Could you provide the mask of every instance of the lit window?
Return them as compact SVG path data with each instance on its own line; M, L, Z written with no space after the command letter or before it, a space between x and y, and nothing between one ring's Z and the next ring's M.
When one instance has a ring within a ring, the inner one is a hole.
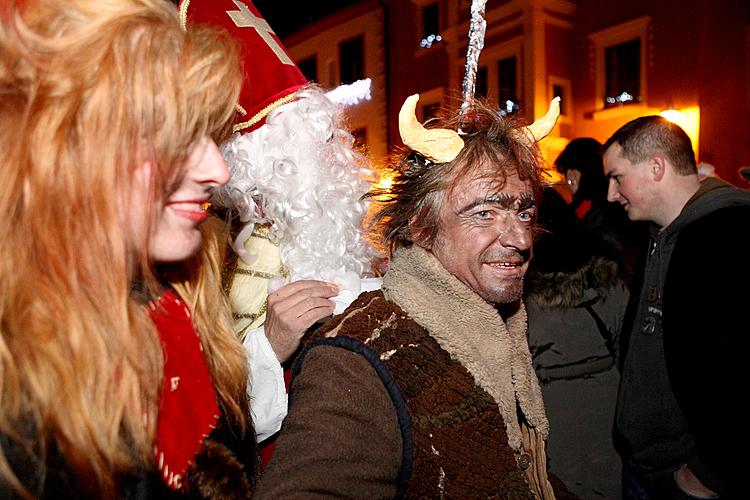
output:
M640 82L641 39L635 39L605 48L605 84L604 107L607 108L620 105L629 104L641 101Z
M444 91L442 87L437 87L429 90L422 90L419 92L420 98L419 104L417 111L417 118L422 123L428 122L429 120L437 118L440 116L443 102Z
M548 90L547 99L550 100L555 97L560 97L560 113L559 122L562 123L568 124L572 123L573 109L571 86L571 81L566 78L550 74L548 77Z
M518 95L517 60L515 56L499 60L497 64L498 74L498 99L500 114L504 116L516 114L520 109L520 102Z
M482 66L477 69L475 84L475 95L482 98L486 99L488 95L488 70L487 66Z
M519 38L500 44L495 44L485 47L481 56L475 77L475 87L474 92L477 97L486 100L488 104L496 108L502 116L511 115L519 111L522 101L523 89L522 54L522 42ZM461 63L463 69L463 61Z
M420 41L420 48L429 48L433 45L442 41L442 36L439 34L440 28L439 4L437 2L425 6L421 8L422 18L422 38Z
M344 84L348 84L364 78L364 39L362 35L358 37L342 42L339 47L340 83Z
M360 151L363 151L367 149L367 127L362 127L356 129L352 131L352 135L354 140L354 148Z
M560 116L567 116L567 109L566 105L568 98L568 94L565 88L562 84L553 84L552 89L552 97L561 97L560 104Z
M599 111L626 105L638 104L647 102L646 58L648 57L647 44L651 22L650 17L644 16L594 33L589 36L594 46L596 61L596 93Z
M318 81L317 72L317 58L316 54L306 58L297 63L298 68L308 81L313 82Z

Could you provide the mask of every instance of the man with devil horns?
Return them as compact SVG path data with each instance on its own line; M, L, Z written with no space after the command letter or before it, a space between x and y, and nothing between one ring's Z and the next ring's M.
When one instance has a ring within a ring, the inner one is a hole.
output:
M384 240L391 250L391 262L381 290L362 293L348 309L312 334L294 364L288 415L257 493L257 498L308 498L315 495L350 498L408 497L413 498L555 498L546 467L545 445L548 425L526 338L526 315L521 295L534 235L537 195L540 185L539 151L534 143L550 132L560 110L556 99L549 113L530 127L518 128L479 102L457 114L440 129L424 129L414 116L418 95L408 98L398 118L403 142L412 150L399 163L393 185L376 218L382 225Z

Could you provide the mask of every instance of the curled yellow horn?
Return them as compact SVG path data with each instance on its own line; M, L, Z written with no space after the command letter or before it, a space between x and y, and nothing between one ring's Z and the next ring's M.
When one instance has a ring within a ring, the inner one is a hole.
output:
M464 146L464 142L456 131L445 129L427 129L416 119L416 108L419 98L419 94L415 94L406 99L399 113L399 130L403 143L411 149L418 152L432 161L440 163L450 162L457 156Z
M550 106L546 114L535 121L531 125L522 128L522 132L521 136L527 140L529 144L532 144L539 141L547 136L553 129L560 114L560 97L558 96L551 101Z

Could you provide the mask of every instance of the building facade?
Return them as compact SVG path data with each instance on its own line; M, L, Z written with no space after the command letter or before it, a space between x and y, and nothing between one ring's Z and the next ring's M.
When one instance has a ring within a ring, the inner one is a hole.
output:
M284 45L307 78L327 89L369 78L371 82L370 97L346 109L347 128L354 134L356 142L364 147L373 158L382 159L387 155L389 146L387 105L388 83L386 70L387 58L385 24L385 11L377 0L366 0L333 14L285 38Z
M503 114L519 114L526 122L542 115L554 95L562 96L562 116L550 138L542 143L548 162L574 137L592 137L603 141L628 120L647 114L663 114L683 126L693 140L698 160L715 164L717 175L739 185L738 167L750 164L750 4L745 0L659 0L487 0L486 11L487 29L476 81L476 92L496 105ZM372 98L347 110L350 126L377 162L399 145L397 113L406 96L420 92L419 118L423 120L460 101L469 29L471 0L363 0L283 39L293 57L313 80L328 88L362 77L370 77L372 82Z

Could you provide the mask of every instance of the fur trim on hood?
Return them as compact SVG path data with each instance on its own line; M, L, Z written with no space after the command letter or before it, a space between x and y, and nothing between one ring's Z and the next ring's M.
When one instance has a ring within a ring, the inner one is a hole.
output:
M619 280L617 263L604 257L599 256L591 259L587 264L572 272L553 272L549 273L531 272L526 276L526 303L544 307L564 307L569 308L576 307L586 300L592 299L592 293L601 297L607 296L607 290L616 285Z

